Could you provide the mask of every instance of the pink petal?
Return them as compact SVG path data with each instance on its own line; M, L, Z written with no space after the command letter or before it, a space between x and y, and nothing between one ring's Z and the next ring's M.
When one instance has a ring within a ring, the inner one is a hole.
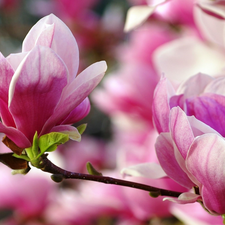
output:
M182 204L193 203L202 198L200 197L202 196L192 193L188 192L184 192L186 193L182 193L181 196L180 194L178 198L174 198L168 197L163 199L164 201L167 200L177 203Z
M217 131L223 136L225 136L225 120L224 116L225 110L225 96L207 93L197 98L188 99L186 102L187 108L187 114L189 115L193 115L199 120L205 123Z
M22 53L18 53L10 54L7 58L7 60L10 64L14 71L15 71L24 58L26 57L28 53L26 52L20 52Z
M170 98L169 102L170 108L172 108L178 106L182 109L184 108L184 100L185 102L184 95L182 94L180 95L175 95Z
M59 18L52 14L51 14L47 16L38 21L32 28L25 38L23 44L22 52L30 51L35 45L40 43L37 42L38 38L41 38L40 44L42 44L44 39L44 36L49 35L51 39L52 32L48 31L46 33L46 27L54 24L54 34L52 40L51 47L59 57L63 60L67 67L69 72L69 81L73 80L75 77L77 73L79 64L79 52L78 48L77 43L73 35L69 29ZM41 33L45 32L45 34Z
M202 8L196 7L195 8L195 18L196 24L201 33L205 37L211 42L216 44L217 45L224 47L224 37L223 35L225 27L224 24L224 20L225 16L224 11L222 7L216 7L212 5L214 4L200 4L198 5Z
M62 96L59 103L56 108L54 113L52 116L45 125L45 126L42 131L42 133L49 132L49 129L62 120L82 102L91 92L97 85L101 80L107 68L105 61L100 61L102 62L95 63L90 66L77 76L74 80L69 86L64 89Z
M145 21L146 21L149 16L154 12L155 8L156 7L144 6L140 5L142 6L134 6L130 8L129 9L127 13L127 17L126 19L124 31L128 32L140 25Z
M30 52L24 61L20 64L13 77L9 89L9 108L12 114L16 124L16 127L26 135L31 142L36 131L40 134L42 128L48 118L53 114L55 106L56 106L60 98L63 89L67 83L67 71L64 64L61 60L51 49L41 46L37 46Z
M218 78L217 78L213 80L207 85L204 91L204 93L212 93L220 95L224 95L225 97L225 88L224 90L225 83L225 79L224 77L220 77Z
M156 142L155 147L157 156L161 166L168 176L181 185L189 189L196 185L191 181L187 175L181 168L176 159L174 152L173 142L169 133L161 133L157 139Z
M189 149L190 146L194 140L194 136L189 122L185 113L178 107L175 107L171 109L170 118L170 123L171 135L179 151L184 159L186 159L187 153Z
M78 141L81 141L81 136L76 127L75 127L68 125L60 125L58 126L53 127L51 131L49 132L58 132L66 134L68 134L70 139L80 142Z
M0 54L0 82L1 86L0 91L0 109L2 122L7 126L10 126L15 127L15 124L11 114L8 109L8 93L9 87L12 77L14 73L13 69L1 53Z
M189 116L187 117L192 129L192 131L194 135L194 137L196 137L206 133L214 133L220 136L220 134L215 130L206 124L197 119L193 116Z
M214 78L210 76L200 73L199 73L196 75L191 77L178 87L177 94L184 94L184 98L187 99L185 98L195 97L199 95L204 92L204 90L208 84L214 80Z
M61 124L73 124L79 121L85 117L87 116L90 111L90 102L87 96L70 114L68 116Z
M153 116L153 120L156 128L159 133L164 132L169 132L169 112L170 114L169 98L173 95L175 95L175 91L172 86L166 78L162 77L155 89L153 100L152 112Z
M31 146L31 143L24 134L17 129L12 127L8 127L4 126L0 121L0 133L3 133L10 139L19 147L22 148L26 148Z
M42 32L36 41L35 45L40 45L44 46L49 47L51 48L54 34L55 26L54 24L48 25L50 24L45 24L45 26Z
M211 211L220 214L225 214L225 188L224 177L225 165L224 161L225 157L225 142L223 138L215 134L204 134L196 139L190 149L187 158L187 167L190 172L197 178L202 185L202 188L200 188L200 193L202 197L205 207Z

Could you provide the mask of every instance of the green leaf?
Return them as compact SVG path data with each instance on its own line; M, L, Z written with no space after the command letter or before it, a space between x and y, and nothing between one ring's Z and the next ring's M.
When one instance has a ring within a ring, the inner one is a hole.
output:
M77 127L78 132L82 135L86 129L87 125L88 124L82 124Z
M61 144L63 144L69 140L69 135L64 133L57 132L53 132L44 135L39 138L39 142L38 143L40 150L40 154L37 156L40 157L43 153L47 152L51 152L55 150L56 150L57 146Z
M27 155L23 154L22 155L18 155L14 153L12 156L14 156L16 158L23 159L27 161L30 161L30 159Z
M31 159L28 161L34 161L32 160L37 158L35 157L39 154L38 141L38 136L37 132L36 132L33 138L33 142L31 147L25 149L26 152L29 159Z
M87 170L90 175L102 176L102 173L98 172L93 166L90 162L87 162L86 166Z
M225 224L225 214L222 215L223 220L223 224Z

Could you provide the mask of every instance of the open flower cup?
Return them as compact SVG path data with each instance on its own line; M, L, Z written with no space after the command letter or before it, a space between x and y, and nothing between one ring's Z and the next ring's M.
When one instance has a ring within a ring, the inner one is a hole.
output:
M64 139L54 144L63 143L69 138L79 141L81 137L77 129L70 125L85 117L89 113L90 107L90 103L87 97L101 80L107 68L105 61L95 63L77 75L79 60L79 50L75 39L68 27L57 17L52 14L43 18L34 25L25 38L22 47L22 52L15 54L11 54L5 58L1 53L0 58L0 82L1 86L0 93L0 111L1 115L0 132L4 133L7 137L7 144L17 155L21 155L23 149L32 147L35 134L37 139L42 136L53 132L57 134L65 134Z
M178 89L176 93L168 81L164 76L157 86L155 91L153 103L153 117L155 126L160 134L155 145L157 155L162 168L169 177L188 189L192 189L193 192L184 193L177 199L172 200L181 203L189 203L197 201L202 203L205 209L211 213L217 215L221 215L225 214L225 188L224 177L225 163L224 116L224 104L225 100L224 89L224 77L215 78L202 74L198 74L185 81Z

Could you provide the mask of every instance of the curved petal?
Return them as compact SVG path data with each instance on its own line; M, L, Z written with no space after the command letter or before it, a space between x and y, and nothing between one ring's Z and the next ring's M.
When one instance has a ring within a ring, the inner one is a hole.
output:
M199 4L200 7L195 7L194 13L196 24L203 35L211 42L223 47L225 46L224 38L225 24L224 17L225 19L225 13L221 11L222 12L217 11L218 9L222 9L222 7L221 6L217 7L213 6L213 4Z
M43 31L41 33L36 41L35 45L39 45L44 46L51 48L54 34L55 29L55 25L53 24L45 24Z
M197 96L204 92L204 90L208 84L213 81L214 78L208 75L203 74L201 73L195 74L197 75L191 77L180 85L176 93L178 94L176 95L183 94L184 94L184 98L188 98Z
M68 125L61 125L53 127L51 131L49 132L58 132L66 134L68 134L70 139L72 139L72 140L80 142L81 140L81 136L79 132L76 127L75 127Z
M225 142L223 138L215 134L204 134L196 139L191 147L187 157L187 167L190 172L197 178L202 185L202 189L200 189L200 193L202 196L203 202L205 207L211 211L220 214L225 214L225 188L224 177L225 165L224 161L225 157Z
M192 193L188 192L184 192L186 193L182 193L181 196L180 194L178 198L174 198L168 197L163 199L163 201L167 200L177 203L182 204L193 203L202 198L200 197L202 196Z
M1 84L0 91L0 112L2 121L4 125L9 126L15 127L15 124L11 114L8 109L8 96L9 86L14 73L13 69L3 55L0 52L0 86Z
M127 32L135 28L140 25L145 21L146 21L149 16L153 13L156 7L146 6L134 6L130 8L129 7L127 14L127 16L125 24L124 31Z
M196 137L206 133L214 133L220 136L221 136L218 132L206 124L201 121L197 119L193 116L187 116L189 122L191 126L193 134L194 134L194 137Z
M25 52L30 51L36 44L42 44L46 35L51 38L52 33L50 31L46 32L46 27L54 24L54 34L51 42L51 47L55 53L59 55L59 57L63 60L67 67L69 72L69 81L72 81L75 77L77 73L79 64L79 52L78 48L77 43L71 31L59 18L52 14L44 17L35 24L29 32L25 38L23 42L22 51ZM45 34L41 33L45 32ZM40 41L41 37L42 41ZM38 43L38 39L40 42Z
M225 111L225 96L214 94L207 93L199 97L189 99L188 98L186 102L187 108L187 114L190 115L194 115L196 118L205 123L217 131L223 136L225 136L225 119L224 115Z
M9 63L13 69L15 71L24 58L27 56L28 52L20 52L22 53L17 53L11 54L6 58Z
M90 111L90 102L87 96L70 114L68 116L61 124L73 124L79 121L85 117L87 116Z
M156 128L159 133L164 132L169 132L169 112L170 114L169 98L173 95L175 95L175 91L172 86L169 82L165 77L162 77L155 89L153 100L152 111L154 124Z
M190 146L194 140L194 136L189 122L185 113L178 107L175 107L171 109L170 116L170 123L171 135L179 151L184 159L186 159L187 153L189 149Z
M212 93L220 95L224 95L225 97L225 88L224 90L225 83L225 79L224 77L220 77L215 79L207 85L204 91L204 93Z
M3 133L19 147L22 148L27 148L31 146L31 143L24 134L17 129L12 127L8 127L4 126L0 121L0 133Z
M18 68L13 77L9 89L9 108L13 116L17 128L26 135L26 136L31 142L36 131L40 134L43 126L47 120L53 113L55 107L60 99L63 88L67 85L67 71L65 65L61 60L51 49L41 46L37 46L32 50Z
M101 80L107 68L105 61L101 61L93 64L86 69L76 77L74 81L63 91L62 96L59 103L56 108L53 115L49 119L45 125L42 131L42 133L49 132L49 129L62 120L84 100L91 92L97 85Z
M175 181L181 185L189 189L196 185L191 181L187 175L181 168L176 159L174 152L173 142L171 137L169 133L161 133L157 139L156 142L155 147L157 156L160 163L160 164L167 175Z

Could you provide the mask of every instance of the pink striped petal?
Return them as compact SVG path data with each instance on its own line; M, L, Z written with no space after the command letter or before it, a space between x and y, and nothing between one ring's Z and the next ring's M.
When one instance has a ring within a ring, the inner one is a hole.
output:
M175 107L171 109L170 118L170 123L171 135L179 151L184 159L186 159L187 153L189 149L190 146L194 140L194 136L189 122L185 113L178 107Z
M58 132L66 134L68 134L70 139L80 142L78 141L81 141L81 136L79 132L76 127L75 127L68 125L60 125L58 126L54 126L56 127L52 128L51 132Z
M35 45L40 45L44 46L49 47L51 48L54 34L55 26L54 24L48 25L50 24L45 24L45 26L42 32L36 41Z
M24 134L17 129L12 127L8 127L4 126L0 121L0 133L3 133L17 145L18 147L23 148L27 148L31 146L31 143Z
M164 132L169 132L169 112L170 114L169 98L173 95L175 95L175 91L172 86L169 82L165 77L162 77L157 86L154 93L152 110L153 118L154 123L156 128L159 133Z
M190 172L198 179L202 186L200 189L200 193L202 197L203 201L205 207L212 212L215 212L219 214L225 214L225 185L224 181L225 161L224 163L225 155L225 142L223 138L215 134L205 134L198 137L194 142L189 151L187 158L187 167Z
M90 111L90 102L88 98L88 97L86 98L75 108L61 124L73 124L79 121L85 117L87 116Z
M30 52L24 61L20 64L13 77L9 89L9 108L15 120L16 127L26 135L31 142L36 131L40 134L43 126L49 117L53 114L55 106L56 106L60 98L63 89L67 83L67 71L64 64L56 54L49 48L37 46Z
M59 103L56 108L54 113L45 125L42 131L42 133L49 132L49 129L57 124L61 121L68 116L68 114L76 108L91 92L97 85L101 80L107 68L105 61L101 61L93 64L86 69L74 79L74 81L63 91L62 96Z
M15 127L15 124L11 114L8 109L8 93L9 87L12 77L14 73L13 69L1 53L0 54L0 82L1 86L0 91L0 109L1 119L4 125L9 126Z
M157 139L156 142L155 147L157 156L161 166L168 176L181 185L189 189L196 185L191 181L187 175L182 169L178 163L175 156L172 138L171 137L169 133L161 133Z
M77 74L79 63L79 52L78 48L77 43L72 33L68 27L58 18L52 14L43 18L36 23L32 28L24 39L23 44L22 51L25 52L29 51L37 44L42 44L46 35L50 39L52 34L50 30L49 31L47 26L54 25L54 33L51 44L51 47L55 53L59 55L59 57L63 60L67 67L69 72L69 81L73 80ZM38 38L40 43L37 42ZM41 33L45 32L45 34Z
M199 120L205 123L214 129L218 132L223 136L225 136L225 119L224 115L225 111L225 96L209 93L207 93L199 97L189 99L188 98L186 102L187 108L187 114L189 115L193 115Z

